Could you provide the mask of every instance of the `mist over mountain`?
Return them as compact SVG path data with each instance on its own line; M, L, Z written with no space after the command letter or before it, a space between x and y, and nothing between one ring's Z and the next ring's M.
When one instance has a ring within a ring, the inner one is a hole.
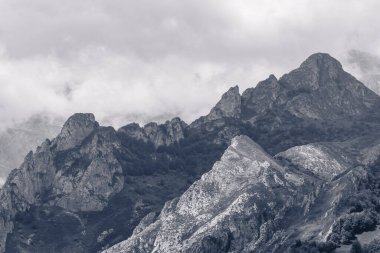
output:
M10 171L20 166L27 153L34 149L47 138L52 138L58 134L63 124L64 120L56 116L49 114L37 114L24 121L17 123L11 127L8 128L0 133L0 187L2 186Z
M0 192L0 252L160 252L348 252L356 237L365 247L375 249L380 231L377 227L380 222L380 202L378 191L380 144L380 97L343 69L337 60L325 53L318 53L310 56L296 69L278 78L273 75L240 93L238 86L230 87L208 114L188 124L176 117L161 124L149 123L142 126L133 122L117 129L100 125L92 113L75 113L65 123L57 136L47 139L26 156L20 167L11 172Z
M145 124L155 120L162 123L166 120L178 116L188 124L206 114L228 87L238 85L242 91L254 86L271 73L278 77L289 70L297 67L307 55L320 51L330 52L346 66L345 58L348 50L355 49L379 56L380 26L378 13L380 2L373 0L300 1L288 0L276 1L240 0L223 2L215 0L199 0L183 3L173 0L165 0L164 4L157 1L138 1L128 0L115 2L90 0L66 0L64 4L49 0L2 0L0 4L1 15L0 30L0 129L12 126L14 121L18 122L44 110L67 118L77 112L93 112L101 125L111 125L118 128L132 121Z
M353 68L357 70L356 72L361 76L357 77L369 88L378 94L380 94L380 58L375 55L370 53L357 50L350 50L348 56L348 61Z

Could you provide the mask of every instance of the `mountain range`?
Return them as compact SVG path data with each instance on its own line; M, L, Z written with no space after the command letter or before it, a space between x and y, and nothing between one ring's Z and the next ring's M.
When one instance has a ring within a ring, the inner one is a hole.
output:
M230 88L210 112L188 125L177 117L162 124L150 123L142 127L134 122L118 129L100 126L92 113L76 113L68 119L57 136L51 140L47 139L33 152L28 153L20 167L11 172L0 192L0 252L215 252L348 252L352 244L358 244L357 239L372 252L377 252L380 239L380 198L379 194L380 148L380 97L344 70L339 62L328 54L318 53L310 56L299 67L278 79L272 75L240 94L238 86Z

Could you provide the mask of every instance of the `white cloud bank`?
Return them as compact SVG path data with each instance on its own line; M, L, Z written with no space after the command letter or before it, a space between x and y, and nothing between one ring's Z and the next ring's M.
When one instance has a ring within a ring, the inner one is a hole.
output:
M189 122L199 116L206 113L228 87L238 84L243 89L252 86L272 73L278 76L296 67L309 55L316 52L326 52L344 61L347 53L352 48L380 55L380 30L379 1L363 0L312 1L306 0L246 1L220 1L213 0L179 1L175 0L151 1L144 0L138 1L67 0L63 1L41 0L0 0L0 106L1 128L41 111L51 112L66 117L75 112L92 112L104 123L119 126L132 121L145 122L153 120L161 121L177 115Z

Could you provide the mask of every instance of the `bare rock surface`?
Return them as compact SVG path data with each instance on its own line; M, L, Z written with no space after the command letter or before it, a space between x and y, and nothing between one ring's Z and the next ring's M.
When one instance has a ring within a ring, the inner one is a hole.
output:
M123 133L132 138L137 140L141 140L145 142L151 142L156 148L162 146L169 146L173 144L177 143L185 137L185 133L187 124L179 118L173 118L173 119L164 123L160 125L156 123L149 123L142 127L135 123L130 124L119 129L118 131Z
M68 119L58 137L52 141L47 140L41 144L34 153L30 151L20 168L13 170L9 176L0 196L2 200L2 213L8 213L2 217L3 221L1 229L2 233L0 251L4 252L6 234L13 231L13 219L17 212L22 212L33 206L39 205L58 206L72 212L79 211L92 211L101 210L106 206L109 199L123 188L124 180L121 167L113 152L119 144L114 130L109 128L99 128L93 114L76 114Z

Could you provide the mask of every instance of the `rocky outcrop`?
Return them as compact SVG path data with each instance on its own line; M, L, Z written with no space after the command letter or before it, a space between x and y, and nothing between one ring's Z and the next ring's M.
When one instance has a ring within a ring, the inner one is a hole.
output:
M55 175L51 194L50 195L53 199L50 204L62 207L66 210L73 211L98 211L103 209L107 204L109 199L114 195L123 189L124 181L122 166L117 159L115 151L121 148L121 145L117 138L115 130L111 128L100 128L88 139L88 143L82 146L77 150L72 150L67 153L57 155L56 157L59 161ZM78 158L73 160L74 156ZM77 161L78 165L74 165Z
M56 138L57 151L67 150L68 149L73 148L81 144L85 138L91 134L95 129L99 127L99 124L95 120L94 114L87 114L77 113L70 117L65 123L62 129L60 134Z
M234 86L229 89L226 93L224 93L221 99L210 112L207 116L207 120L211 121L225 117L228 118L239 118L241 113L241 97L239 93L239 88L238 86Z
M109 199L123 188L124 180L121 166L115 156L114 150L121 146L116 137L116 132L111 128L105 128L99 127L92 114L76 114L68 119L57 138L51 141L47 140L34 152L28 154L20 168L12 171L1 193L2 204L0 212L6 214L0 229L4 233L0 239L4 242L9 232L13 229L13 219L16 213L25 211L32 206L59 206L70 212L85 211L100 211L107 205ZM1 243L1 252L3 252L5 244Z
M120 191L123 186L123 180L121 167L113 153L113 149L119 145L117 141L116 134L113 129L99 128L93 114L75 114L67 120L57 138L52 141L47 140L33 153L29 153L21 167L13 172L7 181L7 185L15 195L29 205L44 204L57 205L71 211L101 210L107 203L107 199L116 192ZM87 144L82 142L87 139Z
M216 123L216 127L224 125L224 119L239 119L241 115L241 97L239 91L239 86L233 86L228 91L224 93L219 101L211 110L208 115L201 117L193 122L190 126L192 128L200 128L211 123L215 125ZM211 126L211 130L215 128Z
M267 112L273 108L275 102L279 95L280 90L280 86L277 79L274 75L270 75L269 78L263 81L259 82L255 88L249 88L244 91L241 98L242 102L242 114L245 119L250 119L254 121L254 116L261 115Z
M187 124L177 117L160 125L156 123L147 123L142 129L138 124L134 123L130 124L119 129L118 132L124 134L129 137L137 140L141 140L145 142L151 142L156 148L160 146L168 146L177 143L185 137L185 133Z

